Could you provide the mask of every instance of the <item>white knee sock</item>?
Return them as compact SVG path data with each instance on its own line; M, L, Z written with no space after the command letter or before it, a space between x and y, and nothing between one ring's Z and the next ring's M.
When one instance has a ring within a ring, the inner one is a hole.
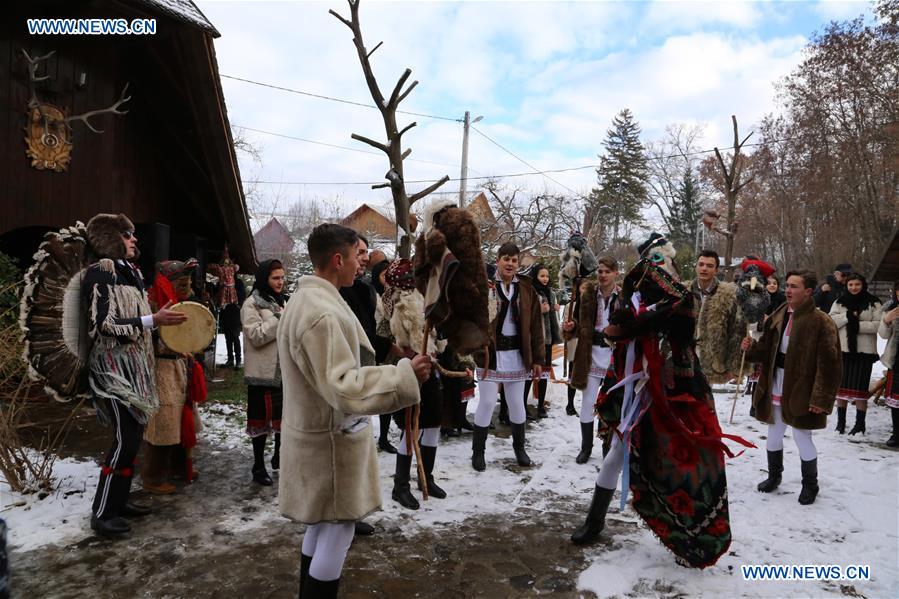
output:
M324 522L309 526L306 533L309 534L309 529L317 528L314 551L309 572L310 576L321 581L332 581L340 578L348 550L352 542L355 529L355 522L342 522L336 523ZM305 552L305 539L304 541L304 554Z
M620 437L615 433L613 433L613 440L609 451L604 458L596 480L596 486L606 489L616 489L623 465L624 459L624 447Z

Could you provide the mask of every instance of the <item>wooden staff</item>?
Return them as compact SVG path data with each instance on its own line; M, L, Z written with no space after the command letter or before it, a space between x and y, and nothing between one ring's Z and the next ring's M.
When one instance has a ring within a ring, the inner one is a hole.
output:
M741 390L741 385L746 355L746 351L743 351L742 354L740 368L737 383L737 388L734 395L732 409L729 420L729 424L732 424L738 397ZM746 326L746 334L744 337L749 335L750 324L747 321Z
M406 413L407 419L407 451L409 447L408 443L411 441L412 447L416 459L419 484L422 491L423 500L428 500L428 494L427 481L422 460L419 439L420 402L414 406L413 410ZM428 342L431 325L429 319L426 319L422 346L421 351L421 355L428 356Z

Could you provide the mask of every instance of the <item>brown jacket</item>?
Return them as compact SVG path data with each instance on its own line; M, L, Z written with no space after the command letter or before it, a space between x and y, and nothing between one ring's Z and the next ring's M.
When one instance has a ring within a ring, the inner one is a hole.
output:
M581 390L586 388L589 374L592 364L592 340L596 322L598 304L597 299L598 288L596 281L587 281L582 288L577 310L572 316L575 323L575 329L565 333L567 341L571 336L584 341L578 343L572 360L572 369L570 375L570 385L576 389ZM617 307L617 302L611 305L610 309L614 311ZM621 291L616 287L615 292L620 295Z
M783 391L781 402L783 419L786 424L803 429L822 429L826 427L827 414L831 413L835 399L842 377L842 358L836 326L828 315L816 308L813 300L810 298L794 312L790 340L786 354ZM765 323L761 339L753 342L746 354L747 361L761 363L761 373L752 399L756 418L769 424L773 422L772 393L776 356L778 352L787 307L785 303L772 313ZM809 405L825 410L824 414L809 413Z
M526 367L531 368L535 365L543 365L545 358L545 349L543 333L543 318L538 297L529 277L522 275L518 275L518 303L520 320L517 324L521 342L521 354ZM495 347L498 312L496 316L489 326L491 368L495 366ZM477 360L479 365L483 364L481 351L481 358Z

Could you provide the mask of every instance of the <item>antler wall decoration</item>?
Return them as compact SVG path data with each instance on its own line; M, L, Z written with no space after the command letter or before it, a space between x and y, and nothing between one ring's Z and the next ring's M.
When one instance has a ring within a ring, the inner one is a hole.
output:
M21 50L28 64L28 85L30 94L27 109L27 122L25 128L26 155L32 160L31 166L39 170L66 171L71 160L72 142L72 122L81 121L87 128L96 133L104 133L92 125L89 119L103 114L126 115L128 110L120 110L120 106L131 99L127 95L128 83L123 89L117 101L108 107L66 117L65 110L38 98L36 83L50 79L49 75L38 76L39 65L54 55L55 51L32 58L26 50Z

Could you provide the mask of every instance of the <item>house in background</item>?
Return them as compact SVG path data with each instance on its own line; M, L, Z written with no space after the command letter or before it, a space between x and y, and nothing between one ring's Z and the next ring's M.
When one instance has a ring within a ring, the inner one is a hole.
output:
M294 240L287 229L276 217L272 217L266 224L253 235L254 244L257 258L260 262L269 259L278 259L283 261L292 255L295 244Z
M0 250L27 267L45 232L86 221L98 212L125 213L136 223L141 254L140 267L150 277L157 260L197 257L201 265L219 260L226 243L232 259L250 273L255 265L253 242L212 40L221 35L190 0L120 0L101 2L42 1L4 2L0 11ZM92 132L81 122L72 122L71 138L57 147L72 149L69 162L34 161L26 152L26 128L39 127L28 104L33 98L70 116L109 107L120 98L127 83L130 100L120 107L127 115L99 114L89 120L101 133ZM155 18L156 35L29 35L25 22L30 18ZM24 51L33 58L53 54L37 64L33 93Z
M349 227L372 240L395 240L397 231L397 226L393 218L381 210L367 204L363 204L342 219L339 224Z

